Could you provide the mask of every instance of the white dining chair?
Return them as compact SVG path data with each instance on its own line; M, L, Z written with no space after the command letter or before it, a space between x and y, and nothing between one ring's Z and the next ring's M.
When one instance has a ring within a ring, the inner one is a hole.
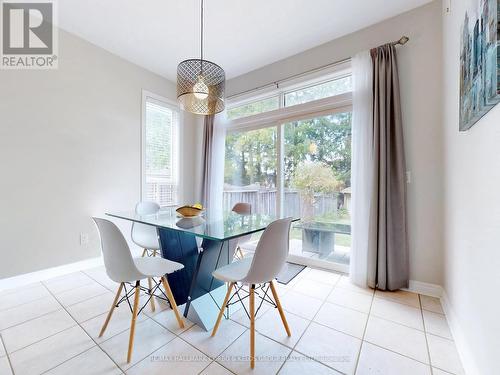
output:
M255 253L252 258L245 258L222 267L213 272L214 277L229 284L228 288L215 325L212 332L211 337L215 336L221 321L225 309L228 305L232 290L238 282L249 287L249 310L248 314L250 319L250 366L254 369L255 361L255 293L256 285L260 283L260 288L264 289L267 285L267 289L261 298L265 300L273 303L278 310L287 335L292 336L274 284L274 279L283 267L287 257L289 249L289 235L292 218L286 218L275 221L268 226L263 233L257 245ZM270 301L266 298L269 287L275 301Z
M131 237L133 242L140 247L143 248L142 257L149 256L156 256L160 251L160 246L156 227L149 225L133 222L131 230ZM161 209L158 203L151 201L142 201L137 203L135 209L136 214L141 215L146 215L155 214ZM150 298L152 312L155 312L155 305L154 298ZM148 278L148 285L151 290L154 281Z
M93 219L98 229L106 272L110 279L120 284L117 292L103 326L98 337L102 337L112 316L114 309L122 302L126 300L130 305L129 298L133 293L126 290L126 283L134 286L134 300L132 310L132 315L128 349L127 358L127 363L130 363L132 355L136 320L139 310L139 298L141 290L140 281L147 278L151 279L156 277L161 279L152 289L147 289L150 298L158 290L168 299L180 327L184 329L184 324L179 312L166 276L183 268L182 264L159 257L149 257L133 258L131 254L130 249L124 237L116 225L112 222L108 220L94 217ZM121 292L125 288L125 295L121 298ZM160 284L163 284L164 292L160 289Z
M155 256L160 251L160 247L156 227L149 225L134 222L132 225L131 234L132 241L143 249L143 253L142 256ZM146 215L155 214L161 209L158 203L150 201L142 201L137 203L135 209L136 214L141 215Z
M250 215L252 212L252 205L249 203L244 202L241 202L237 203L233 206L232 211L240 215ZM244 258L244 254L240 245L250 241L250 240L252 236L250 233L250 235L246 235L239 238L238 237L238 241L235 252L235 258L238 259L242 259Z

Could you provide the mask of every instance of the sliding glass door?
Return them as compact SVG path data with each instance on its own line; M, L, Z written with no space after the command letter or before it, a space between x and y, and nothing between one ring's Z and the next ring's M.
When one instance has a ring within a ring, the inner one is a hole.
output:
M223 196L224 210L229 211L237 202L246 202L251 204L253 213L273 215L279 215L277 208L277 127L268 127L256 130L228 132L226 139L224 181L224 191Z
M229 131L226 138L224 185L224 209L229 210L238 202L247 202L252 204L253 212L286 217L290 216L301 217L301 222L291 231L290 252L292 261L307 264L316 263L345 265L349 263L350 244L351 160L351 111L326 114L251 130L237 130ZM254 236L253 241L257 240L258 236Z
M283 166L284 182L284 215L301 217L301 223L291 231L290 253L294 256L344 264L348 264L351 240L350 233L351 163L351 112L345 112L303 120L284 123L284 162Z

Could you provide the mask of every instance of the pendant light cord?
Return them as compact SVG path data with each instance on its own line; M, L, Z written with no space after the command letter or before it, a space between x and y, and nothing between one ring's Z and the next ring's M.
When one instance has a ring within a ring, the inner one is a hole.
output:
M203 60L203 42L204 24L204 0L201 0L201 34L200 38L201 44L201 60Z

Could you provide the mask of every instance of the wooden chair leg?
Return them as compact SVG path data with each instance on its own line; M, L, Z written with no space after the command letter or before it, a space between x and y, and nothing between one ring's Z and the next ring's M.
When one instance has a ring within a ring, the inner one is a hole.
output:
M234 282L231 282L228 287L224 300L217 318L217 320L213 329L211 336L215 336L216 333L220 324L223 314L229 299L231 291L235 284Z
M252 284L250 287L249 301L250 307L249 305L250 323L250 367L253 369L255 365L255 294L254 290L255 286Z
M142 257L145 257L147 254L147 249L144 249L142 255Z
M154 296L151 296L150 300L150 304L151 306L152 312L155 312L155 307ZM152 290L152 279L150 278L148 278L148 283L149 291L151 294Z
M136 283L133 310L130 333L128 350L127 359L127 363L130 363L132 357L133 345L134 338L135 332L135 327L139 304L140 288L140 281L137 281Z
M153 250L153 256L154 258L157 254L157 250Z
M166 293L169 301L171 305L177 320L180 328L184 328L184 323L182 318L180 314L171 290L167 280L166 277L162 277L161 279Z
M276 290L273 281L270 281L270 287L275 301L282 321L285 328L286 332L289 337L291 336L291 332L289 327L283 310Z
M117 303L120 297L124 284L120 283L118 290L115 297L112 305L100 332L98 337L102 337L106 329L111 318Z

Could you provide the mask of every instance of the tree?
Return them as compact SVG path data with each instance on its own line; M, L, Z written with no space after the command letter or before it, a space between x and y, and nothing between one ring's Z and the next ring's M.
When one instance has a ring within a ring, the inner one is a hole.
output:
M319 162L306 161L298 164L292 179L292 187L297 188L300 193L303 205L302 217L305 219L311 219L314 215L315 193L331 193L337 191L342 187L342 183L337 180L331 168L326 165Z
M258 183L262 186L275 186L276 182L276 130L272 128L266 128L252 131L229 133L226 138L225 175L225 182L234 185L246 185Z
M298 164L304 161L316 161L325 164L331 168L337 180L342 182L344 186L350 186L351 152L351 112L346 112L328 116L324 116L311 119L291 122L285 125L285 184L289 186Z
M286 187L291 187L292 179L299 164L307 161L318 162L330 168L336 180L346 187L350 186L351 152L351 112L346 112L304 120L290 122L284 125L284 174ZM245 185L258 183L262 186L276 186L277 152L277 134L276 127L262 129L243 132L228 132L226 141L225 182L234 185Z

